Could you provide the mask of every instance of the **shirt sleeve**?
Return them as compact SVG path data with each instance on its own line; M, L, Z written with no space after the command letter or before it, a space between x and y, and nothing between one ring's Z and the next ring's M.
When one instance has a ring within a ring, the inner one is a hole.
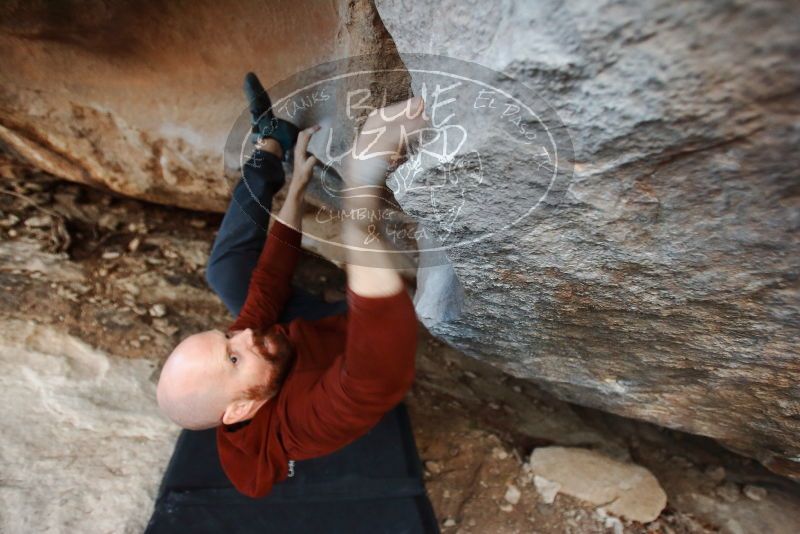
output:
M284 442L291 457L301 459L327 454L346 445L367 432L390 410L401 401L414 382L418 325L413 305L405 289L394 295L385 297L369 298L357 295L348 288L348 314L347 337L344 354L338 357L306 394L287 400L285 421L288 427Z
M275 219L272 225L256 266L252 273L245 302L237 318L229 328L235 330L250 328L262 328L276 322L291 293L291 279L300 255L301 233Z

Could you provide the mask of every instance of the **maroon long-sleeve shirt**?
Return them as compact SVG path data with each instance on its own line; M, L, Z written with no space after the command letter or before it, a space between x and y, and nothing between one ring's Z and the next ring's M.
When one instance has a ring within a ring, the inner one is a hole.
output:
M414 380L417 325L413 304L405 290L388 297L370 298L357 295L348 288L347 295L349 310L345 313L314 321L299 319L278 326L288 338L296 354L291 369L278 393L262 407L247 424L217 426L217 445L223 470L238 491L252 497L268 494L274 483L286 479L289 474L289 462L328 454L362 436L404 397ZM245 304L230 329L264 328L276 323L279 315L291 292L290 281L300 254L301 233L275 220L252 275Z

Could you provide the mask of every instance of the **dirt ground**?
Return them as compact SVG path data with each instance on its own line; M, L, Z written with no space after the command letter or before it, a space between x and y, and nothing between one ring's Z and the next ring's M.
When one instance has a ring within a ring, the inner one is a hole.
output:
M425 469L426 485L443 532L480 533L614 533L800 532L800 491L795 483L773 475L752 460L735 455L710 440L558 401L538 385L511 377L436 340L421 328L417 380L407 399L418 447ZM129 359L148 359L155 362L150 380L155 382L160 364L178 340L192 332L226 325L231 318L204 282L203 268L221 216L152 205L55 179L3 156L0 169L0 321L32 320L60 329L98 349ZM657 519L645 525L610 516L601 508L560 493L549 505L535 489L527 462L533 448L551 445L588 447L649 468L668 495L668 505ZM345 278L341 270L309 253L302 262L294 281L329 300L343 299ZM16 512L0 509L0 516Z

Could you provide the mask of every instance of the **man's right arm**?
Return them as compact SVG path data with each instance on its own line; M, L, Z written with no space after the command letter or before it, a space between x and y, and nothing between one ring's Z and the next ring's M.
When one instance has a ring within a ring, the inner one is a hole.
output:
M376 231L373 216L346 218L342 229L347 258L348 295L347 338L344 358L338 358L306 396L292 400L287 419L290 426L284 438L288 450L298 458L324 454L347 444L368 431L389 410L400 401L413 383L417 337L417 323L414 307L391 257L393 251ZM344 212L378 214L387 200L386 175L392 150L398 149L408 130L424 126L423 102L416 98L387 108L387 115L395 118L387 122L383 112L370 115L353 149L353 158L346 161L343 176L345 183ZM417 111L405 120L396 112L406 104ZM363 132L383 134L375 143L368 136L362 138ZM361 145L373 149L372 155L360 150Z
M337 358L310 390L286 400L284 420L288 423L281 437L288 453L293 459L306 459L329 453L346 445L366 433L378 423L383 416L401 401L412 386L414 381L418 326L413 304L405 288L401 288L396 294L378 297L363 297L348 289L347 338L344 355Z
M344 357L338 357L309 391L292 398L285 405L287 426L283 433L284 446L292 458L303 459L329 453L346 445L367 432L390 410L402 400L414 381L418 325L413 304L402 279L392 265L387 253L376 240L368 238L371 229L356 218L346 219L344 230L348 244L354 245L348 250L347 335ZM365 208L375 210L383 200L379 196L345 200L345 209Z
M348 302L346 349L343 357L337 358L308 393L286 403L287 428L283 437L288 453L299 459L330 453L363 435L403 398L414 382L418 324L412 301L391 258L392 250L372 226L373 216L346 218L342 231L347 254ZM344 207L346 212L380 213L387 200L385 181L386 162L378 158L354 161L344 169L345 186Z

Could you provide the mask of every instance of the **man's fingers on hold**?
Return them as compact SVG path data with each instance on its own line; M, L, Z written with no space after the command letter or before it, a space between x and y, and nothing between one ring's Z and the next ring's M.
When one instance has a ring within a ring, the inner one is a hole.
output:
M306 152L310 139L310 134L307 133L305 129L298 134L298 140L295 148L296 156L304 156Z
M304 141L308 141L315 132L320 129L319 125L314 125L305 129L304 129L299 133L299 137Z
M307 148L311 137L313 133L320 129L320 125L314 125L300 131L298 135L298 139L297 143L295 147L295 159L305 158L307 154Z
M317 131L320 127L318 125L314 125L312 126L304 129L298 134L304 139L309 139L313 133Z

